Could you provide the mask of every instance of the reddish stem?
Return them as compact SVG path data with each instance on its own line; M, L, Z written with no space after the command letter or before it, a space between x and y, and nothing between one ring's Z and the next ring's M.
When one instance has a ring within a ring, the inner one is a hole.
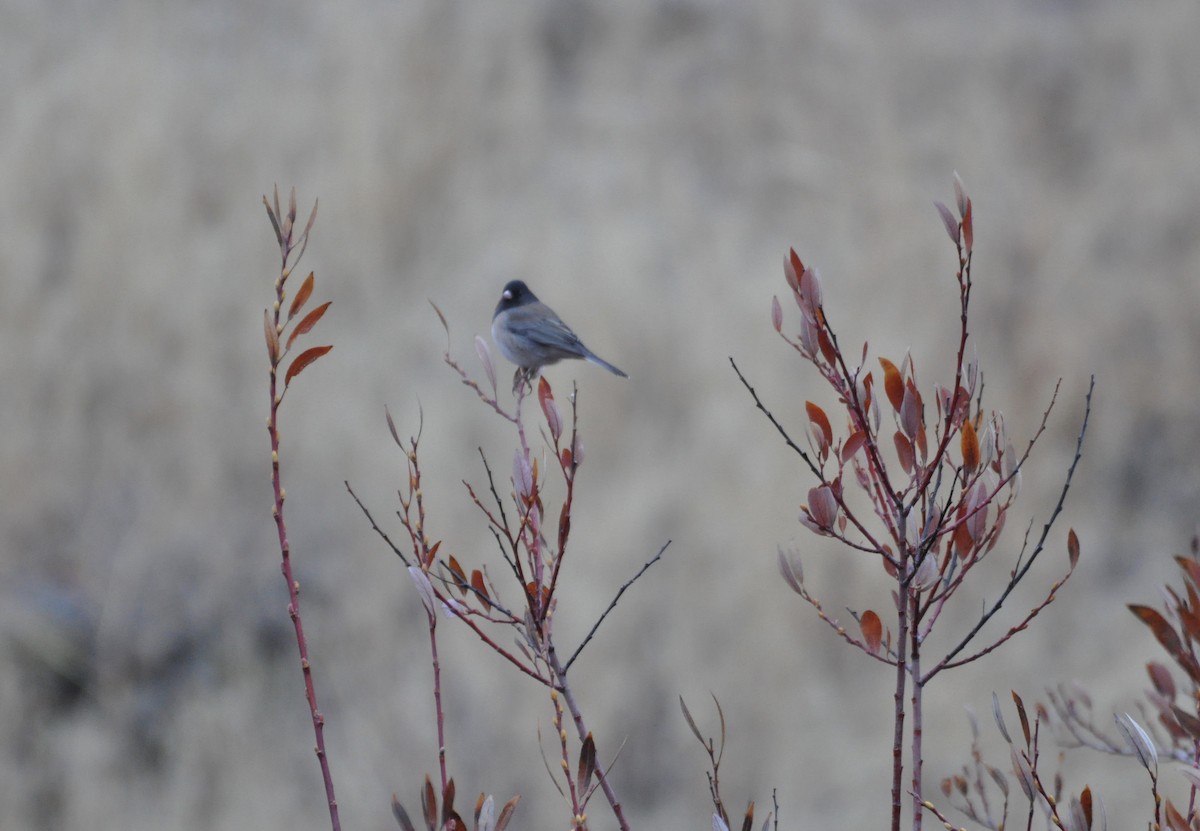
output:
M293 623L300 659L306 694L314 729L317 755L325 788L332 829L340 831L340 821L332 776L326 752L323 731L325 719L318 707L311 667L300 613L299 582L294 578L290 558L290 549L283 512L285 496L281 480L279 456L280 443L278 425L278 413L281 397L277 392L277 370L282 355L274 357L270 372L270 415L268 423L272 454L272 481L274 496L273 516L277 527L281 556L281 570L288 587L289 597L288 613ZM280 322L284 293L284 284L289 273L288 261L293 249L291 234L295 211L293 197L285 232L279 235L281 251L281 276L276 282L276 301L273 320L276 332L280 332ZM279 232L277 211L270 215ZM300 242L307 241L306 228Z

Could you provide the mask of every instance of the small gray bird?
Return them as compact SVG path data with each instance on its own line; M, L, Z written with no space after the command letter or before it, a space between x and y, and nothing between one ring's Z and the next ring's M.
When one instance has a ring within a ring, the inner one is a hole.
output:
M493 339L503 355L518 367L514 380L514 393L522 381L532 381L543 367L565 358L580 358L596 364L621 377L628 377L625 372L598 357L586 347L569 327L520 280L514 280L505 285L493 316L492 329Z

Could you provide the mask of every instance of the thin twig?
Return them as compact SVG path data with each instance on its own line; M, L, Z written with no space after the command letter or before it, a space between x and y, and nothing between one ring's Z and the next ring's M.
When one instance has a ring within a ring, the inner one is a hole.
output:
M609 614L613 611L624 592L635 582L653 565L659 560L671 542L669 539L659 550L655 556L641 566L638 572L621 586L606 609L597 620L581 643L576 649L563 667L563 672L566 673L579 655L592 639L600 626Z

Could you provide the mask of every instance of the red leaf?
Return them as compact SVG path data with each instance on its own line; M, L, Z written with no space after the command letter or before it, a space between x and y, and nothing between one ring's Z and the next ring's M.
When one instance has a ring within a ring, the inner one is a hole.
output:
M1166 651L1176 660L1182 663L1181 659L1184 655L1180 638L1173 628L1159 612L1150 607L1133 604L1129 604L1128 608L1151 629L1153 634Z
M879 361L884 371L884 385L887 396L895 411L899 412L903 404L904 392L904 384L900 372L890 360L880 357Z
M852 434L843 444L841 448L840 455L842 462L846 464L865 443L866 438L864 432L860 430Z
M789 250L789 263L791 270L787 274L789 286L793 289L794 292L799 293L800 287L799 280L805 269L804 265L793 248Z
M1168 669L1160 663L1151 661L1147 665L1147 671L1155 689L1158 694L1169 700L1173 700L1177 693L1173 679Z
M466 592L467 581L465 573L454 556L450 555L448 562L448 566L454 579L455 584L459 588L461 593L465 596Z
M1080 547L1077 535L1073 528L1069 530L1068 539L1068 551L1070 566L1073 570L1077 564L1080 554Z
M814 433L818 440L819 447L823 453L832 442L832 430L829 420L822 408L808 400L805 406L808 417L814 428Z
M288 318L289 322L295 316L308 300L312 293L314 286L315 275L311 270L309 274L294 298L288 313Z
M821 319L818 334L818 342L821 353L828 364L836 364L837 352L827 332L824 321L823 315L818 314Z
M577 775L577 787L579 791L586 791L596 770L596 753L594 740L590 731L581 745L579 757Z
M1028 719L1023 701L1019 695L1014 690L1010 692L1016 705L1018 714L1020 720L1025 741L1027 747L1031 745L1032 736Z
M286 348L290 348L297 337L310 331L325 313L328 308L331 304L331 300L317 307L310 312L296 325L288 339Z
M1175 705L1171 705L1171 712L1178 723L1187 733L1194 740L1200 740L1200 719Z
M429 776L427 775L421 795L422 808L425 821L428 828L435 828L437 824L437 802L436 793Z
M285 375L284 386L286 388L290 381L308 366L327 353L333 348L331 344L325 346L313 347L300 354L290 365Z
M571 514L570 513L570 502L564 502L561 509L560 513L558 533L558 547L560 552L564 550L570 531Z
M1085 786L1080 795L1079 801L1085 817L1087 829L1091 829L1093 824L1093 803L1091 791L1089 786Z
M1193 559L1177 555L1176 561L1193 585L1200 585L1200 563Z
M873 610L867 610L861 616L859 623L866 644L871 654L878 654L882 643L882 624L878 615Z
M980 448L975 429L970 420L968 420L963 423L960 442L964 469L968 473L973 472L980 462Z

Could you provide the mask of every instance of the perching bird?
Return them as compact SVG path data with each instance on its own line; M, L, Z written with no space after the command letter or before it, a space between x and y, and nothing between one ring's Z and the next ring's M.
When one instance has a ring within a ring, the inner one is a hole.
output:
M574 332L520 280L512 280L504 287L493 317L492 328L493 339L503 355L518 367L514 380L514 393L523 380L531 382L543 367L565 358L581 358L596 364L621 377L628 377L625 372L598 357L585 346Z

